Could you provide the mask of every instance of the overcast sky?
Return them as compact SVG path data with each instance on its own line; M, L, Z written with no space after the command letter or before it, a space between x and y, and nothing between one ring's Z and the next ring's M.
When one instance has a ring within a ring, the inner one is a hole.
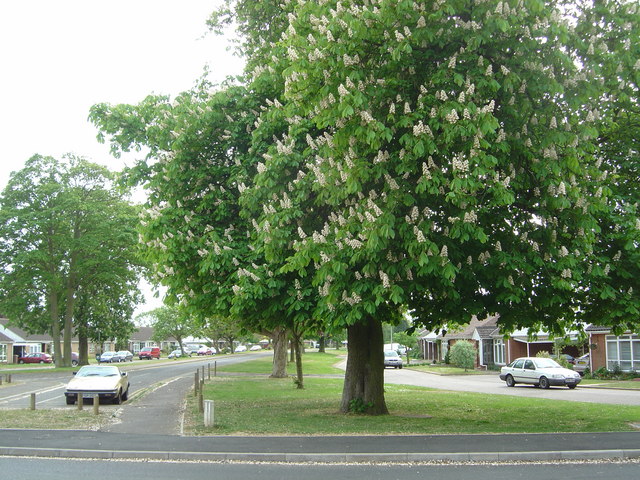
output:
M97 131L87 120L90 107L96 103L137 103L150 93L174 95L193 86L208 64L211 68L210 79L216 82L242 71L242 62L227 50L228 42L223 38L207 34L206 20L220 0L14 0L0 2L0 170L0 191L5 188L11 172L22 168L26 160L36 153L60 158L64 153L71 152L118 171L123 165L123 161L110 158L107 145L100 145L95 139Z

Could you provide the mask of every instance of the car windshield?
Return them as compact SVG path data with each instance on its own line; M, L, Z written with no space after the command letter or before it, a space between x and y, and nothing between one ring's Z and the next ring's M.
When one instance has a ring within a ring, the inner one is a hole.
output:
M552 359L548 358L536 358L535 361L537 368L564 368Z
M398 356L397 352L393 351L385 351L384 353L386 357L396 357Z
M76 375L76 377L84 377L97 376L102 377L113 376L117 376L119 372L117 367L101 367L85 366L80 369Z

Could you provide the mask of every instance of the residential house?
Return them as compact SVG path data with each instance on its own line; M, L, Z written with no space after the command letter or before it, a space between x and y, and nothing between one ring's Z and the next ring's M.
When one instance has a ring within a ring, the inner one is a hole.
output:
M624 334L619 336L613 335L610 328L600 326L590 325L585 329L588 336L590 370L594 371L604 367L608 370L613 370L618 367L623 371L640 371L640 335L628 331Z

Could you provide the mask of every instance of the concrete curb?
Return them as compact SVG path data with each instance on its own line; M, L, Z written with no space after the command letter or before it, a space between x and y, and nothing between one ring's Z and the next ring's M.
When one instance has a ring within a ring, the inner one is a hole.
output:
M0 456L39 457L51 458L143 460L172 461L244 462L279 463L465 463L488 462L545 462L595 460L626 460L640 458L640 449L584 450L513 452L428 453L249 453L142 451L122 451L87 449L42 448L20 447L0 447Z

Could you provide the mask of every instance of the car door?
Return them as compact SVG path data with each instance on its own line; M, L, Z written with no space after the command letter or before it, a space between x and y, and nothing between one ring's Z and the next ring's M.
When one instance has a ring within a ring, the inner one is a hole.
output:
M538 382L538 376L534 362L530 359L526 359L524 362L523 375L523 383L528 383L532 384Z
M523 359L519 359L513 364L512 368L511 373L515 381L515 382L519 383L518 382L522 383L523 381L524 369L523 371L524 361Z

